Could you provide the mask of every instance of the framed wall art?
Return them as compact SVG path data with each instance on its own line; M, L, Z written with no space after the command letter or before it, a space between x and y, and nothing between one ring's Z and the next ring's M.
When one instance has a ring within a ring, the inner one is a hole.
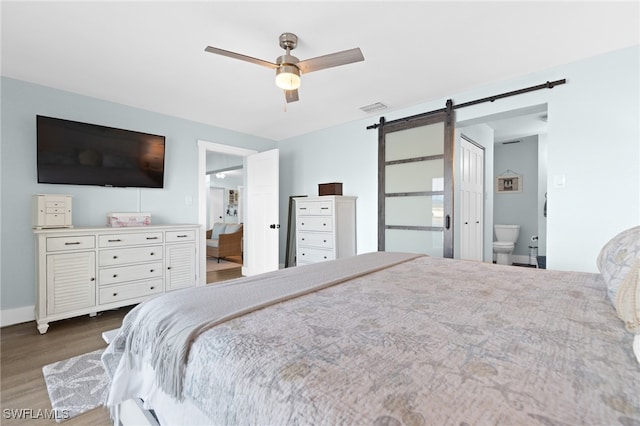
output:
M505 173L496 177L496 186L495 193L522 193L522 175L514 173Z

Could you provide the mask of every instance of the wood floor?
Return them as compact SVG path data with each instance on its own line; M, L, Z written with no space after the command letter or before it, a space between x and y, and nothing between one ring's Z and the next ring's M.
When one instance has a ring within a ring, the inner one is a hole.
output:
M105 343L101 336L102 332L120 327L123 317L132 307L127 307L99 313L96 317L83 316L50 323L49 331L41 336L37 330L35 321L2 328L0 332L0 345L1 379L0 386L2 417L0 421L1 425L50 424L57 424L54 419L30 418L36 415L38 410L52 410L42 372L42 366L58 361L106 347ZM64 421L63 425L112 425L107 409L102 406L75 418ZM11 412L22 412L26 417L21 419L9 418ZM31 415L28 410L33 410Z
M241 277L242 260L239 258L234 258L230 257L228 260L237 264L237 267L221 269L222 270L216 270L216 261L211 258L207 258L207 277L206 282L209 284L213 283L227 280Z
M58 361L106 347L106 344L102 338L102 332L121 327L122 319L132 307L126 307L99 313L96 317L85 316L52 322L47 333L41 336L37 330L35 321L7 327L0 329L0 408L2 412L0 419L1 425L57 424L54 419L30 418L37 415L38 410L52 410L42 372L42 366ZM89 412L63 422L64 426L85 425L112 425L107 408L99 407ZM241 264L236 268L207 272L207 283L211 283L241 277ZM22 419L12 418L11 413L23 413Z

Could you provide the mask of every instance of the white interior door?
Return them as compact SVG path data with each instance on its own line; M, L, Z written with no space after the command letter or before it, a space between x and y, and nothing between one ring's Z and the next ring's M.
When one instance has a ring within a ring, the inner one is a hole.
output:
M224 222L223 213L224 215L224 188L210 188L209 193L209 200L210 202L208 229L212 229L214 223Z
M244 235L247 240L244 260L246 267L243 271L246 275L253 275L278 269L279 261L279 149L267 151L247 156L246 169L247 178L246 183L246 216L247 220L244 230Z
M464 138L460 138L461 143L460 168L460 212L461 216L460 229L460 259L483 261L483 226L484 184L484 150Z

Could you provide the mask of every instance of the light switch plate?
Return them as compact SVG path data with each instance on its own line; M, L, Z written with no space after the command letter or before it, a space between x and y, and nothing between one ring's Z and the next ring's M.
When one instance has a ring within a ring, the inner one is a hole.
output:
M566 176L563 174L558 174L553 176L553 187L556 188L565 188L566 186Z

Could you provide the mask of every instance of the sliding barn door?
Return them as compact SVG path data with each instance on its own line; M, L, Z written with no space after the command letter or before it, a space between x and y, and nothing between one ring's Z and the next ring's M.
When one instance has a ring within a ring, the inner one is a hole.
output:
M379 129L379 212L378 247L379 251L395 251L421 253L439 257L453 258L453 114L450 110L422 117L385 123L382 120Z

